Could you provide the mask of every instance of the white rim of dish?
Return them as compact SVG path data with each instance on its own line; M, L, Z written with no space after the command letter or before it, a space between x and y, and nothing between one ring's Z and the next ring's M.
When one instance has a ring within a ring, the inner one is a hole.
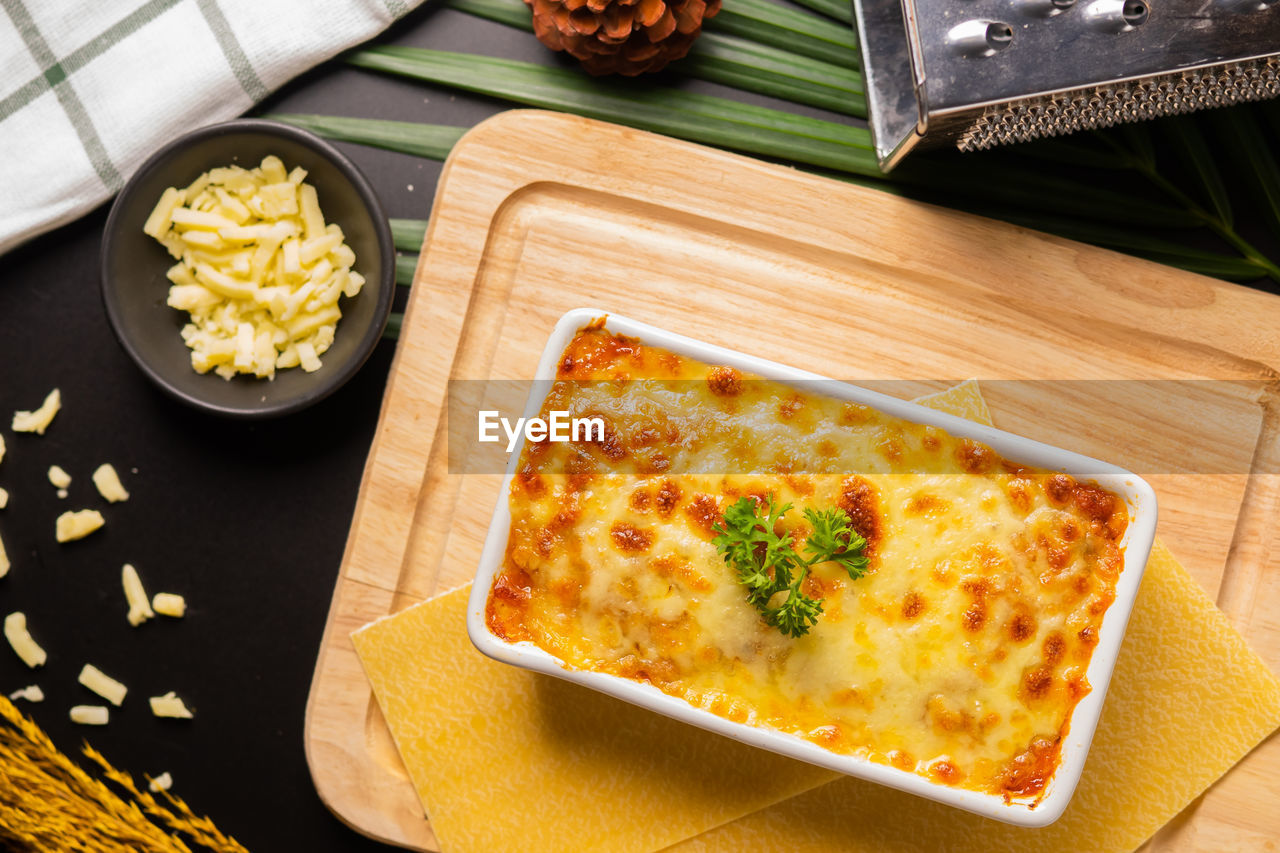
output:
M1056 821L1067 808L1081 776L1156 531L1157 503L1154 491L1141 477L1118 466L820 375L680 335L600 309L579 307L562 314L547 342L535 372L535 384L522 415L528 419L539 414L564 349L579 329L604 316L607 330L711 364L724 365L830 397L861 403L906 420L942 428L952 435L982 441L1008 459L1063 472L1110 489L1124 498L1131 520L1123 539L1124 565L1116 585L1114 600L1104 615L1098 641L1085 674L1092 690L1076 704L1061 748L1060 764L1040 798L1004 800L1003 796L941 785L913 772L830 751L788 733L734 722L694 706L649 684L604 673L566 668L562 661L529 641L511 643L490 633L484 618L489 589L504 560L510 525L509 492L524 445L523 436L511 453L468 602L467 631L478 651L495 660L570 681L744 743L1011 824L1038 828Z

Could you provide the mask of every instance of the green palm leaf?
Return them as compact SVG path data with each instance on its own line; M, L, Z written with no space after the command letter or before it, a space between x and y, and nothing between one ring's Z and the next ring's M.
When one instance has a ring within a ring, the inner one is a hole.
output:
M859 62L858 43L852 28L809 13L765 0L728 0L717 15L705 22L705 29L741 37L844 67L857 67Z
M387 324L383 331L382 338L386 340L398 340L402 327L404 314L401 312L393 312L389 315Z
M1129 164L1117 156L1114 151L1089 144L1088 136L1081 134L1065 138L1050 138L1012 146L1007 149L1009 155L1021 158L1027 158L1054 165L1065 165L1104 170L1121 170L1129 168Z
M512 27L532 32L532 10L521 0L449 0L446 5L450 8Z
M415 272L419 256L416 254L397 254L395 264L395 280L397 285L406 286L412 285Z
M1208 251L1148 236L1127 228L1106 227L1084 221L1033 214L1014 214L1003 218L1014 223L1070 239L1119 250L1155 261L1205 275L1240 281L1254 280L1265 275L1266 269L1253 260Z
M1136 224L1158 227L1196 227L1203 224L1201 218L1177 206L1149 200L1102 186L1084 184L1078 180L1015 167L1001 151L1001 156L963 155L943 160L923 157L910 160L892 174L892 178L928 200L972 210L976 207L990 205L1076 217L1104 219L1131 227ZM1010 218L1002 211L985 211L999 218Z
M390 223L395 247L398 251L409 252L418 252L421 248L425 238L425 232L428 224L427 220L391 218Z
M358 51L347 59L356 66L396 74L539 107L573 113L720 146L860 174L879 175L869 135L865 129L680 90L646 84L628 85L589 79L574 71L503 59L412 48L384 47Z
M852 26L853 22L853 10L851 0L795 0L801 5L842 23Z
M1237 145L1242 156L1237 163L1243 172L1244 183L1250 187L1261 208L1260 212L1276 236L1280 239L1280 164L1253 110L1240 108L1216 111L1216 116L1222 131L1221 135L1227 143Z
M309 130L328 139L352 142L439 160L444 160L455 143L468 128L407 122L296 114L270 114L265 117Z
M862 76L854 70L731 36L706 31L700 38L688 56L669 67L676 72L753 92L863 118L868 116Z
M732 36L704 31L685 59L673 63L669 69L680 74L782 99L859 117L866 117L866 104L861 75L850 67L836 65ZM450 0L449 7L483 18L532 32L531 11L522 0Z
M1212 209L1223 224L1229 227L1233 224L1233 215L1228 194L1217 165L1217 161L1194 120L1187 117L1180 117L1164 123L1170 132L1168 136L1191 174L1196 177Z
M1154 169L1156 165L1156 157L1154 145L1148 126L1144 123L1136 123L1130 122L1121 124L1110 133L1118 133L1127 143L1132 153L1145 167Z

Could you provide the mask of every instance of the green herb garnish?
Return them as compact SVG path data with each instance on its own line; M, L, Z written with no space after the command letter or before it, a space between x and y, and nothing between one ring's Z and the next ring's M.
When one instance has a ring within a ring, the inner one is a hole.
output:
M777 508L771 494L765 508L750 497L743 497L726 509L722 520L712 528L717 534L713 542L718 552L735 571L739 582L747 589L748 601L759 611L766 622L791 637L804 636L822 613L822 600L805 594L800 588L813 565L825 562L837 562L855 581L867 571L868 559L864 554L866 540L852 527L850 518L842 509L834 508L821 512L806 507L803 514L812 529L803 546L803 557L795 548L790 532L778 535L775 531L779 521L793 506L789 503ZM781 592L786 592L786 598L775 607L770 603Z

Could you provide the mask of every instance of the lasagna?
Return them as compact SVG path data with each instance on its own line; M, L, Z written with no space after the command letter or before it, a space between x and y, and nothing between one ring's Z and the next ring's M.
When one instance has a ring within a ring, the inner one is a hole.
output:
M834 752L885 764L946 784L1034 805L1054 773L1075 706L1091 689L1085 674L1121 570L1128 515L1123 499L1096 485L1005 459L984 444L842 400L708 364L608 332L601 321L579 331L564 352L543 410L602 419L606 428L588 440L526 443L509 494L511 525L504 561L488 593L485 617L490 632L510 642L530 641L570 667L640 680L726 719L796 735ZM822 599L823 613L807 634L793 639L766 623L713 543L725 509L743 497L796 506L779 523L800 548L809 533L801 509L841 508L867 543L868 571L856 580L833 564L816 564L803 583L805 594Z

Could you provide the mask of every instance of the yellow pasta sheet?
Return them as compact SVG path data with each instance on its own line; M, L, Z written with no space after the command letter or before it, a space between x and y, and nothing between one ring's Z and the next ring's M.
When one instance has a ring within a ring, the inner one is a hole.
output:
M838 774L803 764L697 729L570 683L494 662L476 652L465 632L468 585L357 630L352 639L436 835L445 851L556 851L650 851L665 847L835 779Z
M673 845L682 853L757 850L820 851L1128 851L1141 844L1280 724L1280 684L1162 543L1157 542L1146 572L1081 783L1065 817L1046 829L1020 829L785 759L676 722L566 682L493 662L476 652L464 632L468 588L456 590L363 627L352 638L408 771L444 851L650 851ZM920 402L986 421L986 406L973 383Z

